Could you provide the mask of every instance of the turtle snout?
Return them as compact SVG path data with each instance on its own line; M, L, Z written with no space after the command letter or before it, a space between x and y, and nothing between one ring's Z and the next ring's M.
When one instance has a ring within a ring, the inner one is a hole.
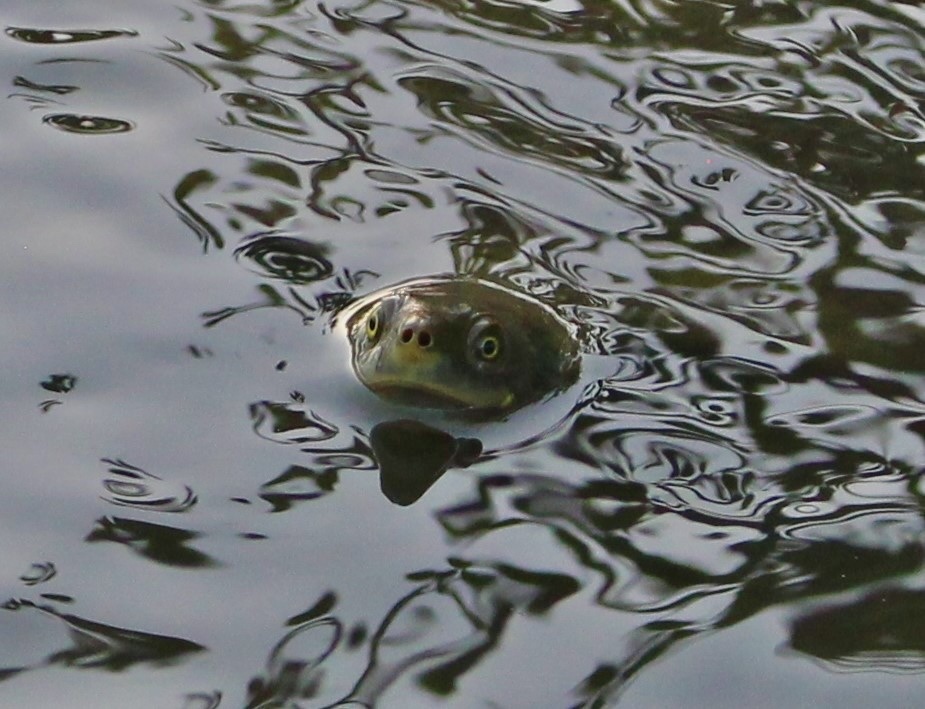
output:
M419 349L427 349L433 345L434 339L432 329L427 322L416 318L407 320L403 323L399 332L399 343L403 345L409 345L416 344Z

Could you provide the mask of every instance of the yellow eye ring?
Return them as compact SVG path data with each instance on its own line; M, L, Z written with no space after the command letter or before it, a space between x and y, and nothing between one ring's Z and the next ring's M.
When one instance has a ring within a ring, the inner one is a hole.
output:
M381 326L380 316L378 310L370 315L366 322L366 333L368 338L373 339L377 338L379 334Z
M504 355L504 341L502 329L494 319L489 316L481 316L475 320L470 329L467 340L467 348L468 356L473 363L485 363L497 361Z
M481 358L488 361L496 359L500 352L500 342L498 337L491 335L481 338L478 344L478 351Z

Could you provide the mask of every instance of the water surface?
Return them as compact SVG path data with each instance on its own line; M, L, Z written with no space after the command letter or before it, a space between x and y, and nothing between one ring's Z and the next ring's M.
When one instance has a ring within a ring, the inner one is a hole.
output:
M0 53L4 226L0 308L2 479L0 702L13 706L132 707L635 707L910 706L923 687L925 384L925 13L916 2L371 1L355 3L181 1L7 3ZM352 377L336 314L354 298L407 278L445 273L488 278L545 302L571 323L586 355L580 384L499 422L439 421L443 434L382 435L384 419L433 416L380 403ZM410 492L407 472L432 477Z

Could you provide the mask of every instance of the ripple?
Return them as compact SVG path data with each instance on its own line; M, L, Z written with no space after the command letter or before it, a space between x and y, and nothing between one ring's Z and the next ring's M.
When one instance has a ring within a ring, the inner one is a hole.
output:
M676 406L677 413L667 409L670 404L659 406L660 402L626 397L622 402L608 402L606 419L578 418L568 437L558 443L560 453L574 459L595 461L603 467L629 480L652 483L673 479L693 480L708 476L719 476L725 472L742 470L746 459L731 441L724 440L708 425L693 429L700 421L680 415L685 411L681 406ZM602 411L604 406L595 406L594 411Z
M70 642L48 655L47 664L71 668L96 668L116 672L123 671L140 663L152 663L163 666L176 662L183 656L205 650L204 646L180 637L146 632L112 625L70 614L61 613L49 605L39 605L29 600L21 599L9 610L28 610L40 612L61 622L66 632L61 634Z
M682 272L671 271L664 274L663 279L671 282L676 297L694 305L697 310L717 313L730 321L738 322L756 332L778 339L784 339L794 343L807 344L812 340L811 330L801 320L801 315L808 310L813 294L804 284L785 281L765 281L753 277L743 278L715 276L708 280L695 270L686 270Z
M165 481L137 467L118 459L102 459L109 467L108 471L111 477L106 478L103 483L107 493L103 498L115 505L160 512L178 513L190 510L197 502L197 496L190 487Z
M318 499L334 491L341 468L356 467L349 465L334 465L327 468L313 469L302 466L291 466L275 478L262 485L259 496L271 506L273 512L283 512L293 507L296 503ZM351 463L358 462L351 459Z
M297 113L292 110L283 103L272 96L266 94L253 92L229 92L222 95L222 100L231 106L245 109L249 112L259 114L276 117L283 117L293 119L297 117Z
M766 363L733 357L724 357L710 360L702 363L698 369L707 387L712 391L771 395L785 391L787 387L776 371Z
M789 522L777 528L781 534L790 539L816 543L831 542L849 545L857 549L873 550L892 553L915 546L925 530L916 510L902 502L881 499L876 502L867 502L863 508L846 493L839 491L837 502L792 505L785 508L787 515L782 521Z
M268 440L291 444L316 443L333 439L339 434L339 428L316 413L301 406L275 402L264 401L252 404L249 408L254 430L257 435Z
M876 420L882 418L884 414L872 406L850 405L830 405L810 408L792 412L776 414L767 421L769 425L793 428L812 428L825 429L835 433L848 434L857 429L866 429Z
M123 37L138 37L138 32L131 30L56 30L16 27L9 27L5 30L7 35L20 41L35 44L65 44L87 42Z
M74 374L63 373L61 374L53 374L39 384L45 390L56 393L68 393L76 386L77 378Z
M661 268L690 269L691 258L701 265L698 271L746 274L763 278L769 275L785 275L797 270L806 254L796 247L820 247L826 244L824 238L829 232L825 212L809 194L792 184L785 184L761 163L735 156L719 155L703 146L676 140L663 140L649 145L646 158L661 174L669 204L658 211L685 213L685 219L660 233L634 234L630 236L645 255L667 262Z
M676 125L690 110L710 105L722 106L726 108L739 107L744 110L760 113L787 107L797 101L805 90L800 82L769 71L765 68L727 61L726 56L708 55L693 55L689 67L666 64L652 68L649 76L643 79L636 91L636 98L647 107L665 116Z
M134 124L125 120L88 115L82 115L66 113L48 114L43 118L43 122L65 132L92 135L114 134L128 132L134 129Z
M888 108L886 121L880 120L874 122L874 125L880 125L884 131L890 134L895 138L912 142L925 142L925 115L904 102L896 102Z
M703 397L695 397L691 400L695 408L700 414L703 420L713 426L725 427L734 425L738 423L739 418L735 401L729 398L721 398L715 395L710 395Z
M243 112L245 121L254 127L285 136L303 136L309 133L303 119L297 110L287 105L282 99L267 93L252 91L239 91L222 94L222 100L228 105Z
M819 213L819 208L804 195L797 193L795 189L779 186L772 186L768 189L763 190L754 196L743 208L743 212L748 215L786 215L811 216Z
M217 709L221 706L222 692L218 691L209 693L194 693L186 694L184 698L184 703L182 709Z
M310 610L287 620L244 701L372 705L384 690L451 698L466 676L495 670L499 654L519 661L518 634L575 617L594 625L616 622L619 638L606 654L574 669L609 706L625 680L677 647L648 641L658 635L689 640L784 604L798 617L811 607L919 573L921 566L922 441L920 303L922 60L915 24L887 39L867 6L820 11L810 3L585 3L578 13L572 1L436 0L280 11L281 3L190 9L190 51L176 43L213 98L203 165L176 185L178 214L215 253L231 242L237 266L261 278L258 302L216 311L207 326L242 311L261 321L275 306L321 324L359 289L348 277L371 265L384 276L437 263L459 274L498 274L570 314L595 376L562 426L524 446L501 448L442 480L435 509L437 570L410 545L389 568L416 587L381 604L382 618L338 619L336 588ZM277 445L248 514L266 510L278 531L282 513L310 525L309 556L322 562L343 529L321 527L357 493L376 495L371 433L354 420L371 412L337 415L308 380L293 401L257 400L249 409L254 434ZM107 519L92 534L154 560L167 539L191 565L190 532ZM112 476L108 494L130 502L151 493L146 473ZM341 56L313 46L322 34ZM389 521L363 503L372 524ZM897 340L906 341L905 358L893 357ZM281 12L255 25L254 15Z
M815 502L796 502L780 508L780 513L783 518L794 520L811 519L823 518L831 515L836 509L834 505L825 503Z
M925 599L920 589L887 588L869 592L852 601L834 603L830 602L800 614L792 623L789 644L793 650L822 662L825 667L837 673L881 672L890 676L901 673L921 674L925 669L925 630L922 620L925 609Z
M41 563L34 563L30 566L29 570L19 577L27 586L34 586L49 581L57 575L57 570L55 565L51 562L45 562Z
M243 242L235 249L234 256L246 263L252 272L297 284L304 285L328 278L333 274L333 267L328 257L330 249L327 245L288 236L271 233L254 235Z
M31 81L23 76L16 76L13 82L14 86L36 92L40 94L47 93L63 96L77 91L79 87L72 85L41 84L36 82Z
M523 102L509 95L514 89L499 91L470 77L435 67L419 69L398 79L398 84L416 97L421 109L436 120L463 128L462 136L479 137L504 151L528 155L543 162L564 166L582 173L613 178L619 177L627 166L621 149L615 141L594 134L601 132L590 126L586 128L571 116L557 115L533 101L530 109L524 111Z

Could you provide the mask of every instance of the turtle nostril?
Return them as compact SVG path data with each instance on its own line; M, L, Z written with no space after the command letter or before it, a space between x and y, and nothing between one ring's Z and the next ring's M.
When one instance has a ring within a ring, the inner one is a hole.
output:
M423 348L426 348L430 346L432 342L432 338L429 332L425 331L421 331L418 335L418 345Z
M411 327L406 327L401 331L400 338L401 342L406 344L410 342L413 338L414 333Z

